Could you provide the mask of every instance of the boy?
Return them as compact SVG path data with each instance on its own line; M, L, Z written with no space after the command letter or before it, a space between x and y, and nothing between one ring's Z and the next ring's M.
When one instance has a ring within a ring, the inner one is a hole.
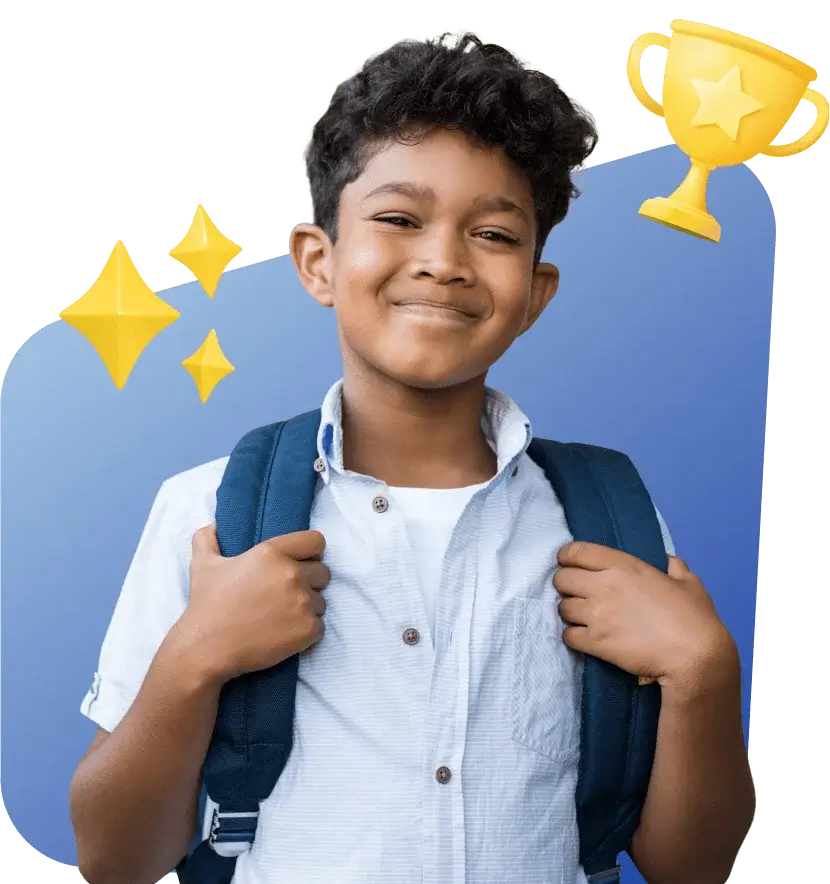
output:
M319 303L336 311L345 374L323 401L311 530L269 539L239 557L221 557L212 521L226 458L167 479L156 498L105 640L98 675L82 709L101 728L72 782L71 806L81 872L93 884L152 884L179 863L196 828L200 770L211 736L221 686L239 674L264 669L300 652L293 751L273 794L261 807L255 843L237 862L233 884L337 882L582 884L574 801L579 751L580 655L587 652L662 685L658 746L648 797L630 852L649 884L724 883L753 816L754 796L741 726L739 657L704 588L680 559L671 558L669 576L606 546L572 543L561 503L525 450L532 436L529 421L509 398L484 386L488 369L538 318L557 290L557 268L539 261L547 234L564 216L574 191L571 175L596 144L593 123L547 76L525 69L506 51L467 34L453 47L440 41L398 43L338 87L306 153L316 224L295 227L289 247L303 285Z

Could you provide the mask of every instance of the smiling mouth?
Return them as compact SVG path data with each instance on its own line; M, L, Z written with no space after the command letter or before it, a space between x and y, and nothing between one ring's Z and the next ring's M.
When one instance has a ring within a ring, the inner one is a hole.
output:
M468 321L476 319L475 315L456 305L419 299L392 302L393 306L419 316L464 320Z

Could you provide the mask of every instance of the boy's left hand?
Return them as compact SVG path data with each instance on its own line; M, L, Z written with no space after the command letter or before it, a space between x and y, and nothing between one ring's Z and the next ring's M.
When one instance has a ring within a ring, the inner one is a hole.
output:
M669 556L668 575L635 557L611 548L586 542L572 542L562 547L558 556L560 567L553 576L554 586L562 596L559 606L560 615L566 624L562 639L573 650L598 657L640 677L641 683L656 680L664 686L698 686L712 669L734 656L734 643L701 582L681 559Z

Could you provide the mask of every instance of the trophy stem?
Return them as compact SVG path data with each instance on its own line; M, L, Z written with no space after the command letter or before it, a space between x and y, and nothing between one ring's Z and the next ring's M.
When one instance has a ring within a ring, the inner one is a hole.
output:
M680 186L668 198L656 198L645 201L640 209L639 214L670 227L716 242L720 240L720 226L716 219L708 213L706 202L706 192L709 175L713 169L692 158L690 169Z
M708 180L711 169L692 158L690 169L681 185L673 192L669 199L686 205L698 211L708 214L706 202L706 192Z

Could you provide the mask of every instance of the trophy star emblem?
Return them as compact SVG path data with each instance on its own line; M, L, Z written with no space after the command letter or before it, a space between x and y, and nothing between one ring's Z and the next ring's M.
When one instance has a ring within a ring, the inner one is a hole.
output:
M702 104L691 122L692 126L716 125L733 141L737 140L741 119L747 115L764 108L764 104L753 96L742 91L740 66L735 65L717 82L695 79L690 80Z

